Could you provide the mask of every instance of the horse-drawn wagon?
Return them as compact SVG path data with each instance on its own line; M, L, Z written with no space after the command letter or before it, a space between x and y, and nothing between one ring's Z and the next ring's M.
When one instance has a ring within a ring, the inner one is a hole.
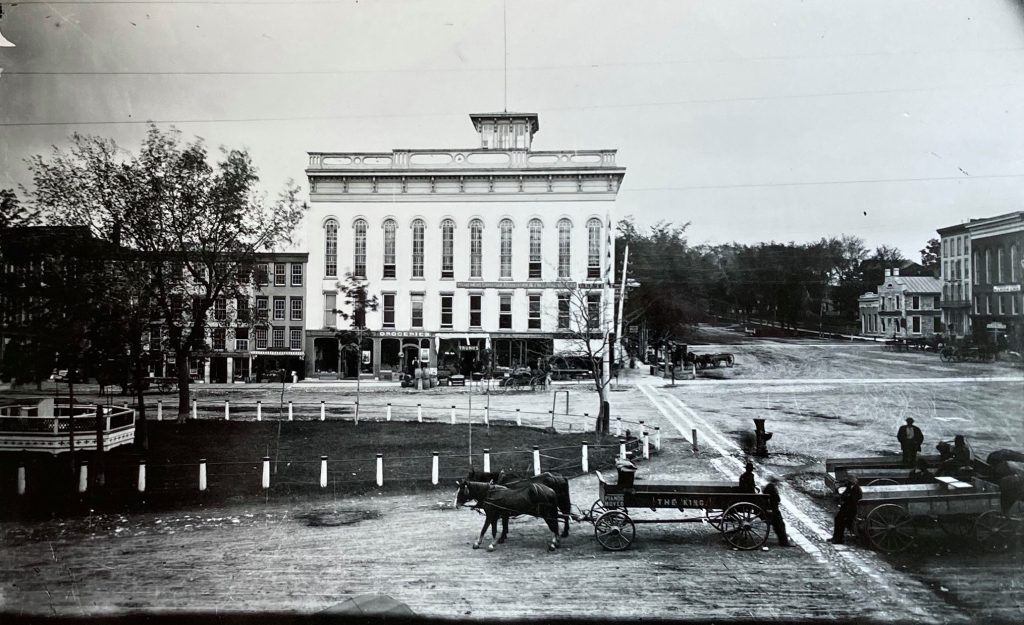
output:
M699 354L689 351L686 355L686 361L695 365L698 369L715 368L722 366L729 367L733 367L735 363L735 358L733 354L725 352L717 353Z
M767 494L742 492L736 484L728 482L707 482L635 483L633 471L620 468L614 482L598 471L599 496L583 519L593 522L597 541L606 549L614 551L627 549L635 540L637 524L698 522L710 525L721 533L728 543L737 549L749 550L761 547L767 539L770 527L767 514L769 499ZM630 508L673 509L683 512L683 517L650 519L635 517L629 513ZM687 510L699 510L701 514L687 515Z

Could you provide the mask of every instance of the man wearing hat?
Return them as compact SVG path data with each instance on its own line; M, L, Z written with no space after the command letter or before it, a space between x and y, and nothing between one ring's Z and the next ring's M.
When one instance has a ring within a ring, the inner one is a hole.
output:
M906 425L902 426L898 429L897 436L899 442L902 450L902 461L905 467L914 467L916 464L916 457L921 448L923 437L922 431L918 427L914 425L914 419L909 417L906 420Z
M752 493L756 492L756 483L754 473L754 466L752 462L747 461L744 473L739 476L739 491L745 493Z
M769 520L778 540L779 545L783 547L789 546L788 535L787 537L786 528L781 512L781 500L778 488L780 481L777 476L771 476L768 483L764 488L763 492L769 496Z

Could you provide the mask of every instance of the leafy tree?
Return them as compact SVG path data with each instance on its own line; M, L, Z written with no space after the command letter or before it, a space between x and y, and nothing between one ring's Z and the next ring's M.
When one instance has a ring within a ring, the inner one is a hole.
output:
M332 311L349 323L349 328L337 330L336 335L342 352L354 352L357 357L357 369L356 373L357 391L357 402L359 401L360 387L360 360L369 332L366 326L366 312L378 310L378 298L368 293L368 283L363 279L347 272L344 280L337 283L337 288L345 307L341 309L336 309ZM347 366L344 359L343 366Z
M164 348L175 355L179 390L178 421L187 419L189 404L189 358L206 348L207 313L218 299L234 300L248 295L248 285L258 252L289 243L306 206L298 200L299 189L290 183L273 204L257 192L258 174L247 151L222 149L219 160L214 165L201 138L185 143L176 129L164 132L152 125L137 154L124 152L108 139L75 134L67 151L55 148L49 157L36 156L28 161L34 184L34 203L55 223L88 226L95 236L113 241L132 251L135 265L146 278L140 284L164 324Z
M937 277L940 273L941 253L941 241L937 238L930 238L924 248L920 250L921 262L922 266L928 270Z

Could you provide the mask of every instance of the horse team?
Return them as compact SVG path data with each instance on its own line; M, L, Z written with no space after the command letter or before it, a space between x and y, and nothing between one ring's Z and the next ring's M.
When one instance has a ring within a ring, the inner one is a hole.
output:
M560 537L567 537L569 532L569 520L577 518L571 513L571 500L567 478L547 472L528 478L522 478L510 472L487 473L471 470L465 479L457 481L458 487L455 504L456 509L472 501L476 509L482 510L485 520L479 536L472 547L478 549L489 526L491 530L491 543L487 546L488 551L493 551L495 544L503 544L508 536L508 518L523 515L534 516L545 521L552 533L548 549L554 551L559 545L558 520L564 520L564 529ZM502 522L502 534L497 538L497 522L500 518Z

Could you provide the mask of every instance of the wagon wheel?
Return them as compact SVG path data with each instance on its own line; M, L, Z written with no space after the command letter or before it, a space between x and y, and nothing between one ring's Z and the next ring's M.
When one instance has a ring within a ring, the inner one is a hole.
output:
M608 511L608 510L600 499L597 499L593 504L590 510L589 515L589 520L592 522L596 521L597 518L603 514Z
M943 515L938 518L940 527L945 534L953 538L964 539L971 537L975 531L975 526L973 521L970 516L964 515Z
M1010 548L1014 533L1013 520L994 510L989 510L978 516L974 524L975 537L984 549L990 551L1004 551Z
M954 357L954 350L951 348L943 348L940 352L940 360L947 363L953 361Z
M600 515L594 524L596 537L599 543L607 550L618 551L628 548L635 539L635 525L628 515L620 510L611 510Z
M726 366L730 368L734 366L735 362L734 356L730 354L730 355L727 356L726 361Z
M867 486L897 485L898 483L897 481L892 479L886 478L877 478L868 483Z
M864 522L865 530L868 538L875 547L881 551L888 553L900 552L910 546L915 540L915 531L910 514L901 506L894 504L884 504L871 510L867 515Z
M767 540L769 529L769 525L761 508L755 504L740 502L729 507L721 517L720 530L729 544L738 549L745 550L755 549L763 545Z

